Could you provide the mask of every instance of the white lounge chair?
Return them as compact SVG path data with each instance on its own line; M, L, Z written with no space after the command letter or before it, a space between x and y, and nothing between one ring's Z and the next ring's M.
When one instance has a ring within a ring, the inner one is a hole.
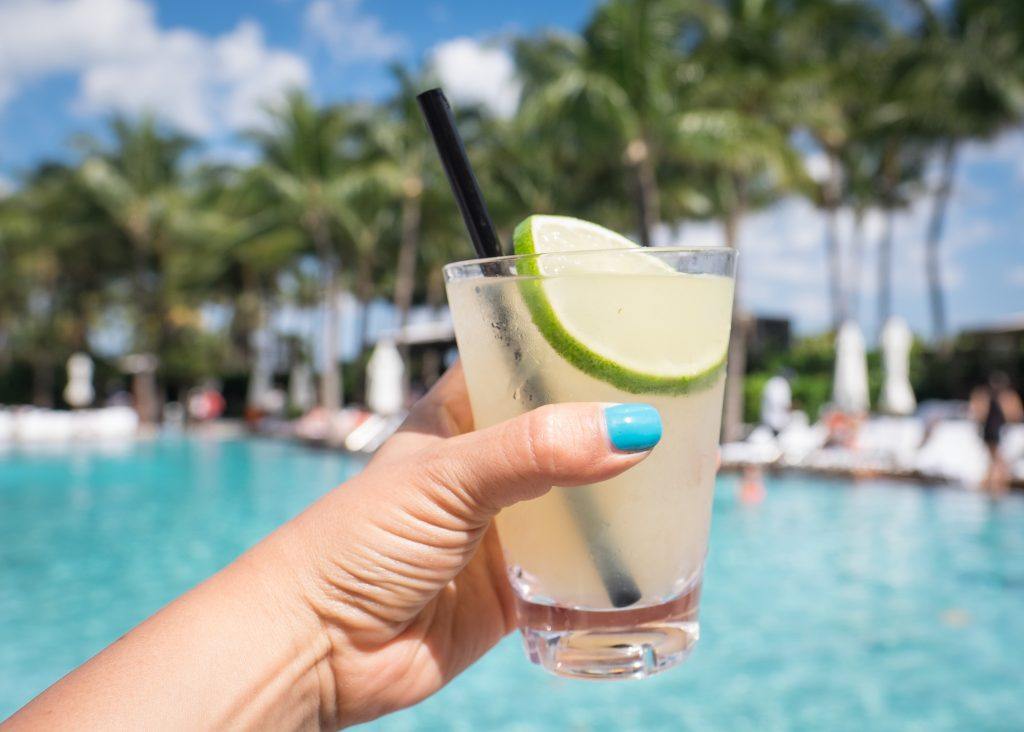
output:
M115 406L80 412L80 427L79 438L106 441L131 439L136 435L139 425L138 415L133 408L126 406Z
M27 444L57 444L69 442L73 439L75 430L75 420L71 412L44 409L31 408L16 412L14 428L16 441Z
M858 431L855 453L859 454L866 463L891 472L909 472L914 470L917 454L924 438L925 428L921 420L911 417L878 417L868 420Z
M789 422L783 431L777 436L777 441L782 451L782 461L785 465L798 466L813 452L822 448L826 441L828 436L827 428L821 424L810 425L807 414L801 411L794 411Z
M1004 427L1001 435L1000 452L1003 458L1008 464L1012 465L1024 459L1024 425L1020 424L1012 424Z
M721 450L722 464L727 467L756 466L765 466L773 464L780 459L782 453L775 438L770 429L764 426L759 426L743 441L722 444Z
M4 409L0 409L0 446L10 445L13 442L15 434L15 422L14 415L11 411Z
M979 486L988 468L989 460L988 452L978 433L976 425L970 420L952 420L938 423L919 451L914 462L915 467L922 475L937 479L958 482L968 487L975 488Z

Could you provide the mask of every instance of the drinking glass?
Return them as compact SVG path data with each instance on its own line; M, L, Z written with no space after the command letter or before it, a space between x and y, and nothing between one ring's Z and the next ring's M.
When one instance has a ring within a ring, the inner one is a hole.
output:
M514 597L517 620L530 660L559 675L592 678L642 678L681 663L699 637L698 608L711 512L732 305L735 256L733 249L667 247L570 252L493 258L454 263L445 268L446 286L476 427L481 429L550 402L645 402L658 408L663 424L663 438L642 463L603 483L569 488L555 487L544 496L504 509L495 520Z

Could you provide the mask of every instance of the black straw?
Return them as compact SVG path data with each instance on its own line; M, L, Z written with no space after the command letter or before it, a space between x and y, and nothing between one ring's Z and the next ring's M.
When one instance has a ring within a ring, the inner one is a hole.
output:
M419 94L417 100L435 143L450 184L477 253L481 258L501 256L501 245L464 147L462 140L456 128L451 108L441 89L435 88ZM604 535L603 528L606 524L599 509L590 496L576 490L567 495L573 517L594 559L596 568L613 606L617 608L627 607L641 600L641 593L634 579ZM541 396L550 393L544 386L542 374L536 374L523 385L522 392L531 394L528 402L540 404L547 400ZM500 306L492 302L494 313L500 312Z
M502 256L502 247L470 163L462 140L457 130L451 108L441 88L434 88L418 94L417 100L434 141L454 195L478 256L482 258Z

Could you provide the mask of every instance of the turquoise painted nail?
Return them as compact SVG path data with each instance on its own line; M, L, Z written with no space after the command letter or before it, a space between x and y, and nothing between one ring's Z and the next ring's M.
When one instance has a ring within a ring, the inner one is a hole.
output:
M653 447L660 441L663 429L661 419L657 409L650 405L641 403L629 403L610 406L604 410L608 434L613 447L618 450L626 452L634 452L647 450Z

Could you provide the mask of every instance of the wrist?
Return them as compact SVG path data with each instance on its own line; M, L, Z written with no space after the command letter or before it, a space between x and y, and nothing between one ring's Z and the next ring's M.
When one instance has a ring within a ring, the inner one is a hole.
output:
M374 559L360 555L360 549L368 548L366 534L356 536L349 530L352 525L371 525L362 514L366 502L357 498L359 484L353 480L342 490L334 490L277 532L268 542L275 542L289 576L282 595L300 603L303 609L292 613L304 619L305 633L316 632L317 664L312 671L320 686L318 708L322 728L345 726L369 721L396 708L382 687L400 685L400 680L382 678L387 675L374 671L374 651L380 642L379 619L363 605L376 606L362 590L366 577L352 575L345 569Z
M300 524L291 522L267 539L259 548L264 556L253 556L252 561L261 564L259 573L260 593L267 599L262 603L272 620L285 635L290 661L280 682L292 683L304 728L314 725L322 729L336 729L342 725L338 711L337 684L333 668L334 643L332 630L319 611L314 598L319 583L315 557L318 553Z

